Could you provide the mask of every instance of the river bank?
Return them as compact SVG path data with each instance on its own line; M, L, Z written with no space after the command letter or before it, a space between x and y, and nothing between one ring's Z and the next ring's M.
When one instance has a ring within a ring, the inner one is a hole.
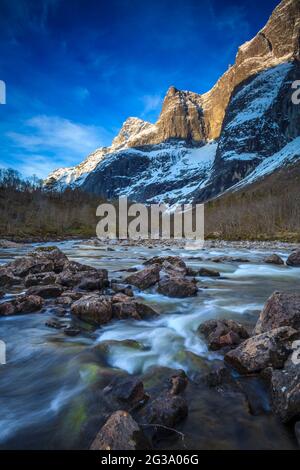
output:
M1 370L0 382L2 418L0 440L1 448L88 448L106 420L115 410L112 404L116 399L109 388L114 384L142 382L144 394L150 397L149 404L172 391L172 377L178 377L178 369L184 370L189 384L182 389L175 401L181 403L180 411L184 414L183 399L188 405L188 416L175 425L177 432L161 433L152 442L156 448L188 448L192 449L231 448L295 448L297 444L292 426L283 425L272 412L270 396L264 381L255 374L249 378L234 371L234 383L215 383L216 377L215 367L223 369L223 352L210 350L204 336L198 332L199 326L212 319L228 319L238 322L251 333L266 301L275 290L284 292L299 291L299 267L267 264L264 260L276 250L285 262L290 254L298 246L282 244L271 245L210 242L200 250L184 250L181 245L126 243L118 244L93 241L65 241L58 246L72 262L80 262L94 269L107 270L110 283L117 284L145 267L143 263L156 256L179 256L189 269L190 280L196 278L197 294L182 298L170 297L158 292L155 284L144 289L133 287L134 301L145 305L159 314L138 321L133 318L113 319L100 327L90 326L71 312L71 305L58 305L55 300L48 299L40 312L0 317L0 335L7 343L8 362ZM26 253L33 247L24 246L5 249L0 252L2 264ZM150 418L135 410L132 414L147 435L153 434L153 427L146 428ZM23 294L25 288L16 286L6 291L1 302L8 302ZM67 328L80 331L76 336L70 336L64 332ZM218 272L220 276L212 276L209 272L198 274L204 269ZM55 319L56 325L63 322L63 327L58 329L52 325ZM126 408L123 400L121 409Z

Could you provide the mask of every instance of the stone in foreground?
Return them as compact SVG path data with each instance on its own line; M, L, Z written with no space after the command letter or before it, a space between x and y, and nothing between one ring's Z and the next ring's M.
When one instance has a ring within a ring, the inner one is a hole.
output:
M272 329L284 326L288 326L295 329L300 330L300 294L296 293L285 293L275 292L267 301L261 313L258 321L254 330L255 334L260 334L268 331Z
M225 355L225 361L241 373L257 373L269 367L278 368L282 367L292 351L292 342L300 337L299 332L289 327L281 327L265 333L252 337L245 341L239 346Z
M200 325L198 332L204 336L208 342L208 346L210 350L217 350L221 349L225 347L234 347L240 344L241 342L249 337L247 330L239 323L232 320L223 320L213 319L207 321Z
M159 282L157 291L161 294L170 297L179 298L183 298L197 295L198 288L195 283L185 279L179 278L168 278L170 279L165 279Z
M160 277L160 268L158 265L154 265L146 268L142 270L130 275L125 278L125 282L128 284L133 285L141 290L145 290L154 285L159 281Z
M100 325L108 323L112 318L112 304L111 299L107 296L87 295L72 304L71 309L71 313L76 316L82 320L96 325Z
M111 415L94 440L90 448L92 450L141 450L149 447L143 433L138 425L128 412L119 410Z
M300 267L300 250L296 250L298 251L293 252L289 257L287 261L287 265L290 266L296 267Z
M296 365L290 359L283 370L276 370L272 371L271 384L272 406L274 411L284 423L298 419L300 415L300 364Z
M276 254L272 254L272 255L266 257L264 260L265 263L268 264L280 265L284 265L284 261L283 260L280 256Z

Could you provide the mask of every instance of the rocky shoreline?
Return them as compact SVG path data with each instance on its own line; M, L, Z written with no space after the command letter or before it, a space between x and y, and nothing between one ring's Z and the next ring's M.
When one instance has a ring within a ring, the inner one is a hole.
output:
M103 402L109 403L103 416L103 426L86 435L86 443L92 449L130 449L151 448L156 440L167 435L180 436L177 426L188 416L189 404L185 391L197 381L221 393L243 395L250 411L256 407L255 402L240 384L243 377L258 377L268 388L273 411L286 426L293 427L299 443L300 411L300 364L297 360L296 341L300 340L300 293L275 293L267 300L253 331L235 320L212 319L202 323L197 333L206 340L209 349L222 355L223 361L209 361L205 372L192 378L187 376L183 370L162 370L160 382L153 388L144 387L144 377L128 376L115 379L101 391ZM0 284L2 297L16 289L22 289L23 293L14 295L0 304L0 317L52 310L53 316L45 323L49 327L61 330L66 336L76 336L85 332L84 323L98 328L111 322L129 319L136 321L158 317L156 310L135 298L135 290L143 291L152 288L163 296L180 299L198 295L202 287L197 278L202 277L219 277L220 273L216 270L206 268L190 269L180 256L156 256L146 260L143 269L133 269L121 279L109 279L107 269L98 269L68 259L62 251L55 247L40 247L25 256L18 258L0 268ZM291 267L300 266L300 250L294 250L286 262ZM281 265L285 262L275 254L266 258L261 262ZM97 344L95 348L100 358L112 342ZM224 257L211 257L216 264L224 261ZM238 260L227 256L225 261L234 262ZM140 347L132 341L130 347Z

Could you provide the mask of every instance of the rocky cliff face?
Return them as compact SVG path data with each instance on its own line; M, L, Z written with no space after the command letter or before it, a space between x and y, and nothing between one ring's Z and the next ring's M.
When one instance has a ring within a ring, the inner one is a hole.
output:
M141 202L157 200L173 202L187 200L203 201L216 196L250 175L263 165L263 171L268 171L268 159L271 163L276 156L282 161L298 154L297 148L300 131L300 106L293 105L291 83L300 77L299 62L300 27L300 0L283 0L274 11L267 24L254 38L239 48L235 63L220 79L210 92L200 95L171 87L165 98L160 116L155 125L136 118L128 118L110 147L97 150L81 164L74 168L57 170L48 177L45 184L56 189L68 186L79 186L86 190L112 198L124 194Z

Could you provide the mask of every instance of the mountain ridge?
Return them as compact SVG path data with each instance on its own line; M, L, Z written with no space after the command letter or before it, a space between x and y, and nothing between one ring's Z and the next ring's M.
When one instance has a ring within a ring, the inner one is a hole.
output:
M127 118L111 146L97 149L81 164L69 169L60 169L50 174L44 183L48 188L61 189L67 186L78 187L105 197L117 197L125 193L132 198L142 202L169 199L176 203L176 193L173 200L167 193L174 192L180 183L182 197L186 194L197 200L209 199L241 180L259 164L262 158L270 157L299 135L300 126L299 107L292 107L290 88L292 79L299 77L300 0L283 0L275 9L267 23L254 38L242 45L238 50L235 63L217 82L210 91L202 95L189 91L183 91L171 86L166 94L158 121L154 124L135 118ZM215 156L208 173L208 167L199 162L199 183L196 189L195 167L190 173L188 159L193 160L193 150L218 141ZM247 108L252 109L245 96L238 98L241 91L248 88L252 94L252 107L260 102L261 106L271 87L278 89L269 104L260 114L252 112L252 118L241 123L241 117ZM187 163L182 165L182 173L176 174L181 181L172 180L172 184L166 183L174 165L178 167L179 158L186 159ZM150 187L148 182L153 180L153 154L157 157L156 163L162 170L160 180ZM143 192L139 186L137 168L140 173L141 184L148 186ZM239 122L235 127L232 123L233 115L238 116ZM193 191L186 190L192 180L195 187ZM294 126L285 122L292 118ZM226 153L231 155L231 159L223 157ZM252 154L252 158L245 159L246 154ZM183 198L177 193L177 201ZM109 177L112 184L108 184Z

